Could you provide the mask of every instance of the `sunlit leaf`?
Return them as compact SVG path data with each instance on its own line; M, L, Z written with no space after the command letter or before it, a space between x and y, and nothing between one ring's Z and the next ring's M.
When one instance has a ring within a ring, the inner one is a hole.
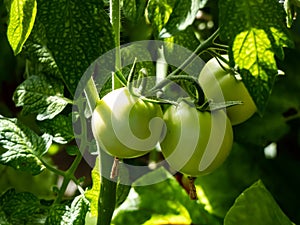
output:
M163 27L168 21L173 10L174 2L165 0L151 0L148 2L147 9L147 18L150 22L154 30L154 34L157 38L159 37L159 33L162 29Z
M186 28L194 22L198 10L206 4L207 0L188 0L190 1L182 0L177 0L174 5L172 12L168 21L161 31L160 30L159 37L161 38L165 38L170 37L181 31L185 30Z
M0 116L0 145L7 150L0 155L0 163L6 165L7 165L19 170L27 171L33 174L39 174L44 169L44 165L42 163L39 158L46 153L52 142L52 139L50 135L46 134L39 136L31 130L20 123L15 119L7 118Z
M98 213L98 200L100 192L100 183L99 160L99 156L98 158L97 156L95 165L91 173L91 175L93 183L92 188L86 191L85 193L85 197L89 200L90 204L90 208L91 216L95 217Z
M22 113L25 115L31 113L37 113L37 120L52 119L63 110L71 101L63 97L64 91L64 86L55 79L51 78L47 78L44 76L31 76L16 88L14 94L13 99L17 106L23 106Z
M236 1L232 0L227 0L219 3L220 9L220 38L229 43L229 57L232 65L238 65L243 80L253 99L256 104L259 113L262 114L264 111L271 93L277 72L277 67L275 59L275 55L282 60L284 56L282 47L293 46L283 21L284 21L284 12L278 1L272 0L267 0L263 1L257 0L240 0Z
M33 27L34 24L37 11L37 4L36 0L12 0L10 3L9 16L9 20L7 32L8 39L13 50L15 55L16 55L21 52L23 45L29 36Z
M191 200L186 192L172 176L163 168L159 168L154 171L147 174L137 180L133 185L134 186L125 202L117 209L112 223L116 225L123 224L130 224L134 225L147 224L192 224L203 224L207 223L211 225L217 224L221 224L220 220L207 212L201 203ZM163 178L167 179L161 182L145 186L139 186L148 181L152 181Z
M51 120L45 120L38 123L39 126L44 133L47 133L52 135L53 137L53 141L61 144L65 144L72 140L74 137L73 129L72 124L72 120L71 116L58 115Z
M127 19L133 23L133 24L137 24L139 21L140 20L146 18L144 17L145 11L145 7L147 2L142 0L123 0L123 13L126 19Z
M73 200L71 204L61 204L53 205L50 210L50 212L45 223L45 225L62 225L60 224L69 225L79 225L84 224L85 219L87 211L88 211L88 202L83 195L77 195Z
M224 225L237 225L235 224L251 225L255 224L260 225L291 225L293 224L288 218L282 211L272 196L269 192L265 187L261 181L257 181L257 182L243 192L236 200L234 204L228 212L224 220Z

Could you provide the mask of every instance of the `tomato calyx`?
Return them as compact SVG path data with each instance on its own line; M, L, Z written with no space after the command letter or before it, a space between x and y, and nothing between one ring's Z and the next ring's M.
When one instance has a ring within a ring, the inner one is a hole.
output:
M225 109L232 106L243 104L243 102L241 101L233 101L217 102L217 103L210 99L211 100L207 100L203 105L195 107L200 111L207 111L211 112L219 110Z
M181 100L179 99L185 98L188 96L193 99L194 99L194 104L199 105L203 104L205 100L205 98L204 93L197 79L196 78L189 75L169 75L164 79L157 84L147 92L147 95L155 95L157 96L157 100L162 103L167 103L176 105L178 104L177 102ZM187 96L182 96L178 97L177 101L173 101L165 98L163 97L166 97L165 93L164 88L171 84L175 84L181 87L181 89L185 92ZM194 87L194 91L190 89L190 87Z

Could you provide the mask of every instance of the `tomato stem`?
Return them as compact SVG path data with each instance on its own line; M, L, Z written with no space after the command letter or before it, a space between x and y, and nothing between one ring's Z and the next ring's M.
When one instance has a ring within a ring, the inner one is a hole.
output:
M146 78L148 74L147 75L147 70L144 68L142 68L139 72L138 80L137 83L136 87L138 87L140 91L141 95L143 95L145 91L147 84L147 79L144 78Z
M197 105L199 105L203 104L205 100L205 96L203 91L197 79L191 76L185 75L177 75L175 76L169 76L168 79L173 80L185 80L192 83L196 89L197 91L198 96L197 97Z
M156 83L158 83L166 78L167 74L168 64L167 65L164 53L164 46L160 46L157 51L156 74Z
M127 87L129 91L130 94L134 96L138 97L137 93L135 93L134 88L134 83L136 82L133 82L134 75L136 68L136 64L137 58L135 58L133 64L129 73L127 83Z
M188 58L178 67L172 72L168 75L164 77L166 79L160 79L154 87L150 90L149 91L150 95L152 92L152 94L160 90L165 86L170 83L171 80L181 79L182 80L186 80L194 84L198 94L197 105L200 105L204 103L205 97L203 92L198 82L192 77L188 75L178 75L178 73L193 61L197 56L197 55L202 53L202 52L207 50L215 45L219 45L214 43L215 39L218 37L219 33L219 29L217 29L210 37L200 44ZM184 76L185 77L180 77L180 76Z
M95 83L93 79L93 77L91 77L88 81L86 86L84 90L89 108L92 113L95 108L97 103L100 99L99 96Z
M174 105L178 105L178 102L172 101L173 100L161 99L153 99L142 96L139 96L141 100L142 99L144 101L145 101L157 104L167 104Z
M179 71L183 69L188 65L200 54L204 51L214 46L214 42L217 37L218 37L219 33L219 27L209 38L202 42L186 60L178 67L171 73L166 77L173 76L179 73Z
M114 159L114 160L111 170L110 178L113 179L117 177L118 175L118 168L119 160L116 156Z
M226 71L229 70L225 68L223 64L218 60L220 60L229 66L230 66L229 63L229 61L220 54L215 51L211 49L208 49L207 52L213 56L214 57L215 57L221 67Z
M170 76L170 75L167 77L168 78L161 81L154 87L149 91L150 95L152 94L150 93L156 92L159 90L160 90L165 86L173 81L175 82L178 81L183 80L189 82L193 84L197 91L198 96L197 97L197 105L201 105L203 104L205 100L205 96L203 91L197 79L191 76L187 75L176 75Z
M194 177L188 176L189 184L189 196L191 200L195 200L197 199L197 195L196 188L194 182L196 178L197 177Z
M120 44L120 0L110 0L110 20L114 31L115 51L115 67L116 71L120 70L122 65L121 64ZM116 89L122 87L122 83L119 81L118 77L116 77L115 73L112 73L112 89Z
M55 203L57 203L61 202L62 198L63 197L68 185L70 182L70 181L75 179L74 176L74 174L78 166L81 161L82 157L82 156L79 152L76 157L69 169L65 172L65 176L64 177L63 182L59 191L58 194L57 198L55 199Z
M127 85L127 81L124 76L120 70L116 71L114 74L116 79L118 79L122 86L126 86Z

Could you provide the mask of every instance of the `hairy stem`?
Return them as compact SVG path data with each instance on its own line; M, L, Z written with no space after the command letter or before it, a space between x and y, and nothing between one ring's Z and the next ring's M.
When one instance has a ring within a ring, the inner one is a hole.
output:
M115 52L115 67L116 71L120 70L122 65L121 64L120 42L120 0L110 0L110 19L114 32ZM112 75L112 89L116 89L123 86L122 85L122 84L116 76L114 72Z
M165 79L161 80L150 90L148 91L151 93L161 89L161 88L169 83L169 80L167 79L177 76L178 71L179 72L192 62L197 56L199 54L207 50L215 45L214 42L214 40L218 37L219 33L219 29L218 29L207 39L199 45L191 55L177 68L171 73L166 76Z
M84 92L86 96L89 107L91 112L95 109L97 101L99 100L99 95L97 91L95 83L93 79L93 77L91 77L88 81L86 86L84 90Z
M195 54L190 55L182 64L166 77L168 78L168 76L172 76L176 75L179 71L183 69L195 59L195 57L204 51L215 45L214 42L214 40L218 37L219 33L219 29L217 29L212 35L198 46L193 53Z

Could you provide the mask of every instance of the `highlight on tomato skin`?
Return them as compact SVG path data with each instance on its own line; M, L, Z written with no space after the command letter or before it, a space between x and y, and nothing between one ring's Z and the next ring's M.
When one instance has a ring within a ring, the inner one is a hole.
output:
M216 58L211 58L205 65L201 71L198 79L201 86L207 98L211 99L215 102L234 101L242 101L242 104L231 106L226 109L227 114L230 120L232 125L237 125L244 122L250 118L257 110L256 106L252 98L244 84L241 80L237 80L233 74L223 69ZM225 68L229 67L224 63L219 60ZM226 59L228 59L228 55L221 55Z
M215 170L225 161L231 150L233 141L233 133L231 124L224 110L218 110L211 112L206 111L202 112L182 101L178 106L171 105L166 111L164 115L164 119L166 126L165 137L160 144L161 146L162 153L169 164L171 168L184 174L195 177L208 174Z
M114 90L103 97L98 103L92 115L92 129L94 136L102 148L109 154L115 157L122 158L133 158L144 155L154 149L160 138L162 131L164 122L163 121L163 114L159 105L148 102L131 95L127 87L124 87L119 89Z

